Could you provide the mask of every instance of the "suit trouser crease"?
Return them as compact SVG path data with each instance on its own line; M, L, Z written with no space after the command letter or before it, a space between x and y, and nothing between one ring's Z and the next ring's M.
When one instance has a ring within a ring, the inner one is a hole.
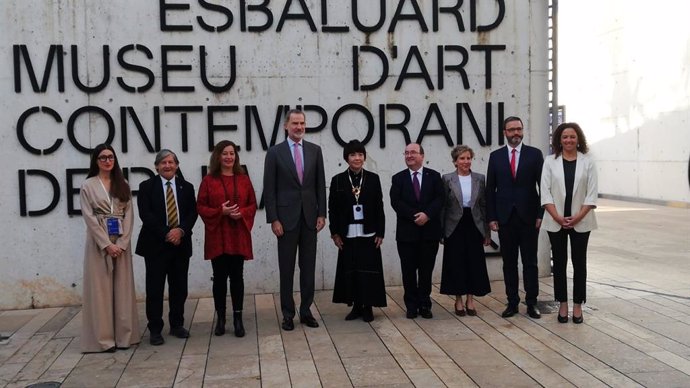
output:
M310 308L314 300L316 248L317 233L316 229L309 228L302 217L297 227L289 231L284 231L284 235L278 238L278 253L280 277L280 289L281 309L284 318L291 319L295 317L295 305L293 295L293 282L296 259L300 270L300 291L301 299L299 311L301 316L311 316Z
M169 312L168 319L171 327L184 326L184 306L188 293L188 280L189 258L179 253L168 250L156 256L145 256L146 276L146 312L149 331L153 333L161 333L164 323L162 318L165 284L167 277Z
M567 250L568 238L570 236L571 255L571 259L573 267L573 302L577 304L586 303L586 284L587 270L586 265L587 257L587 249L590 232L579 233L572 229L568 230L562 229L557 232L548 232L552 250L554 296L555 300L561 302L567 302L568 298L566 273L567 269L568 254Z
M244 286L243 275L244 257L237 255L230 255L224 254L211 260L213 272L213 284L212 288L214 301L215 310L221 314L226 313L228 280L230 284L230 291L233 311L243 311Z
M432 276L439 245L439 241L427 241L405 242L397 241L397 247L401 264L401 268L404 293L404 300L407 310L415 312L421 308L425 308L429 309L432 305L430 297L431 291Z
M519 284L518 265L518 252L520 253L523 269L523 281L525 293L525 301L527 305L536 305L538 293L538 272L537 253L538 231L533 223L526 223L513 211L507 223L499 225L500 248L503 260L503 272L508 304L512 306L517 306L521 300L518 291Z

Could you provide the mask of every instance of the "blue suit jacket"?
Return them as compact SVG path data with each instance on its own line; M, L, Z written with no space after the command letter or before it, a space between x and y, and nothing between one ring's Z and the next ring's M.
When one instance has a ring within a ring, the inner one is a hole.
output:
M494 151L490 155L486 179L487 222L497 221L501 224L507 223L514 207L522 221L529 224L536 223L536 218L542 218L543 212L540 202L538 188L540 182L543 163L543 154L539 149L523 144L521 150L515 179L513 179L510 168L507 146L502 147Z
M441 211L444 201L444 186L440 175L437 171L423 167L422 183L419 202L415 196L408 168L396 174L392 177L390 193L391 204L397 215L396 240L405 242L424 241L440 241L442 233ZM414 213L423 212L429 217L429 221L423 226L419 226L414 223Z

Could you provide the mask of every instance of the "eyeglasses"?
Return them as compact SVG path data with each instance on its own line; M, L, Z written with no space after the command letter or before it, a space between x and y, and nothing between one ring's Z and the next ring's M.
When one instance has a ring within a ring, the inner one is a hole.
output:
M98 156L97 159L101 162L113 161L115 160L115 156L113 155L105 155L101 156Z
M405 156L412 156L420 154L420 152L416 151L406 151L402 154Z

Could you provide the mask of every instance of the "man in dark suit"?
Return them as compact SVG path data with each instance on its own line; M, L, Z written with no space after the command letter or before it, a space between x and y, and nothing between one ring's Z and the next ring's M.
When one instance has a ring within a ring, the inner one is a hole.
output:
M440 174L436 171L422 166L424 159L424 151L420 144L412 143L406 146L404 154L406 164L408 168L394 175L390 192L391 204L397 215L396 241L400 259L405 303L407 311L406 316L410 319L416 318L418 314L427 319L433 318L430 295L431 291L432 275L442 233L440 216L444 199L444 189Z
M520 118L512 116L504 119L504 132L508 145L491 152L488 166L486 187L487 217L491 230L498 231L503 261L503 272L508 304L501 316L508 318L518 313L519 298L518 289L519 278L518 271L518 250L522 259L524 288L528 315L537 320L541 315L537 307L538 285L537 247L538 233L543 213L540 203L538 190L543 163L543 155L540 150L523 144L523 124Z
M164 324L162 317L165 282L167 277L169 296L169 316L170 334L180 338L189 338L189 332L184 327L184 306L187 296L187 285L189 262L192 252L192 229L197 219L196 203L194 186L178 175L179 160L171 150L163 149L156 155L155 165L158 175L141 183L137 196L138 209L142 224L136 247L136 253L144 257L146 268L146 312L150 334L150 344L161 345L165 342L161 334Z
M288 138L283 142L272 147L268 150L265 158L263 195L267 220L278 240L278 257L279 263L281 308L283 316L282 328L289 331L294 329L295 304L293 297L293 279L297 250L299 259L301 300L300 309L300 322L310 327L319 327L318 323L310 311L314 296L315 268L317 241L317 233L325 226L326 206L325 174L321 148L317 145L303 140L306 120L304 112L300 110L290 110L286 115L284 125Z

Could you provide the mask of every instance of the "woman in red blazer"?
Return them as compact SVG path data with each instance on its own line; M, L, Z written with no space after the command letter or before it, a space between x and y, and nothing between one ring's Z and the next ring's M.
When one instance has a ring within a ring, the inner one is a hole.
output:
M214 334L218 336L225 334L227 283L229 277L233 312L234 335L242 338L245 334L242 319L244 290L243 273L243 262L253 259L251 233L257 208L254 189L249 177L241 166L236 144L224 139L215 146L210 158L208 175L204 177L201 183L197 199L197 210L205 225L205 238L204 251L206 260L211 260L213 271L213 294L217 320Z

